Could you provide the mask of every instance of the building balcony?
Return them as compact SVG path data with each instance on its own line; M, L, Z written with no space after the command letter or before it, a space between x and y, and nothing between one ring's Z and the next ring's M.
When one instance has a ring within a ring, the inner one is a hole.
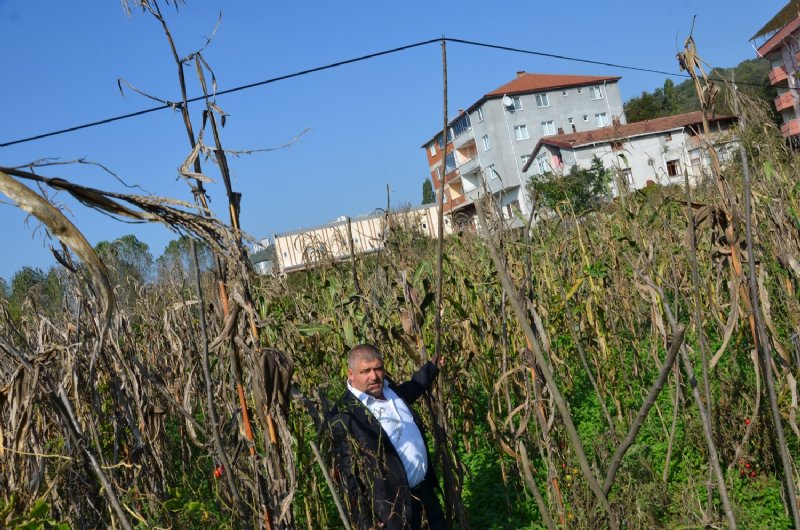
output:
M788 74L785 66L779 66L769 71L769 78L771 85L775 86L787 82Z
M795 118L788 121L781 126L781 131L784 137L800 135L800 119Z
M795 99L793 91L787 91L774 99L774 103L776 110L781 111L793 107Z
M467 201L467 197L463 195L453 199L449 199L445 205L444 204L444 209L445 213L449 213L465 205Z
M471 142L475 142L474 133L471 127L462 132L452 140L454 148L458 149Z
M480 170L480 164L477 156L476 156L462 163L458 168L459 171L462 176L476 172Z
M454 169L447 173L444 180L445 185L448 185L456 181L460 182L460 173L458 170Z

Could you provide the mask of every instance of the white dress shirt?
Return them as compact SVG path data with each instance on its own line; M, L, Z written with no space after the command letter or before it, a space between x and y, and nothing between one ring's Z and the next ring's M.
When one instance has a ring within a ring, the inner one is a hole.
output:
M422 482L426 474L428 465L426 447L423 437L418 428L408 407L398 395L388 387L388 383L384 379L383 393L385 400L379 399L353 388L348 379L347 386L350 391L373 415L380 422L381 426L398 454L405 470L409 486L413 488Z

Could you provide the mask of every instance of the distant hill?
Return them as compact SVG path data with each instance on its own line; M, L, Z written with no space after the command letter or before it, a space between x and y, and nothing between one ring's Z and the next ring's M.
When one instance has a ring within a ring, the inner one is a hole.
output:
M677 85L668 77L662 87L655 89L652 93L644 91L641 96L632 98L623 104L628 123L699 110L699 103L693 81L689 78ZM709 75L713 78L735 79L740 92L763 99L773 110L773 117L778 120L771 102L777 95L775 88L771 86L768 77L770 66L767 60L749 59L742 62L734 68L714 68ZM732 104L725 95L724 89L716 101L716 113L732 114ZM719 85L725 85L719 80Z

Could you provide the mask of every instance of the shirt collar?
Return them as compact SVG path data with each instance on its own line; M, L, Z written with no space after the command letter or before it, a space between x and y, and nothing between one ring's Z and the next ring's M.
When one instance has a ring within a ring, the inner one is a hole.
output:
M358 390L353 387L348 378L347 383L347 387L350 392L363 404L367 406L379 400L373 396L362 391ZM383 384L384 396L388 398L387 392L388 388L388 381L384 378Z

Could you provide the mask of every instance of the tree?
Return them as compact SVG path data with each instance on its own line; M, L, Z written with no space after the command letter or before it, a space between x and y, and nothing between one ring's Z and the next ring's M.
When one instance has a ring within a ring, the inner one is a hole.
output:
M590 167L586 169L575 166L565 175L561 175L549 172L531 177L527 185L529 192L535 196L539 203L551 209L565 203L569 204L575 213L579 215L595 206L601 199L609 194L612 177L611 171L605 168L602 162L598 157L594 156Z
M150 279L153 262L152 256L146 243L142 242L132 234L128 234L113 241L102 241L96 245L95 250L108 269L111 282L116 286L117 302L131 304L135 301L137 288L145 283Z
M428 178L423 182L422 191L422 205L434 203L436 202L436 196L433 190L432 180Z
M39 311L51 315L60 308L63 295L63 287L57 269L53 267L45 274L41 269L25 266L15 273L7 290L9 312L12 318L18 319L22 315L24 306L28 302Z
M167 282L173 280L181 284L187 279L192 277L194 266L194 260L191 250L191 239L184 235L177 239L170 241L162 254L156 261L157 274L159 283ZM198 263L201 271L206 271L212 269L214 262L212 253L208 246L201 242L195 241L198 258Z

